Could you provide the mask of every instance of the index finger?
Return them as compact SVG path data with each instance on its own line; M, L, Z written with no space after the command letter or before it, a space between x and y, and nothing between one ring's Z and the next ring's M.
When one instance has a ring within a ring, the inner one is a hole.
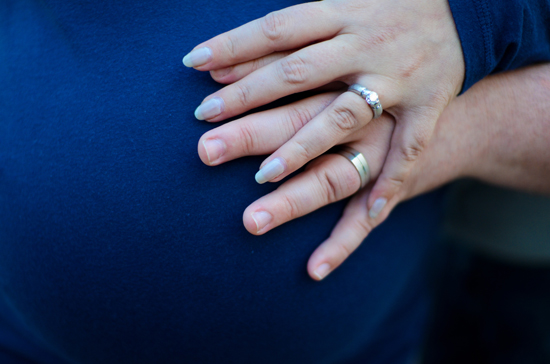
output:
M304 46L315 41L330 38L335 35L340 29L337 18L322 2L312 2L298 5L274 12L227 32L217 36L197 46L182 59L185 66L195 68L201 71L208 71L226 67L261 57L277 51L288 50Z

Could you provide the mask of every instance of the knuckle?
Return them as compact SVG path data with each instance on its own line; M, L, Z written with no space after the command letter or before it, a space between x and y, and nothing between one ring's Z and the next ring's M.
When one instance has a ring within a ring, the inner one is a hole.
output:
M290 125L293 129L293 135L295 134L306 124L314 117L311 112L308 108L302 107L294 107L290 108L287 115L288 123L284 123Z
M262 32L266 39L276 44L281 42L283 38L284 33L285 21L284 15L280 12L273 12L262 18L260 23Z
M353 224L353 226L360 236L367 236L371 232L373 228L372 227L366 219L356 219Z
M288 220L292 220L297 218L300 216L299 212L300 210L298 205L294 198L286 194L281 195L281 200L284 206L284 210L286 214Z
M419 137L415 137L412 143L406 144L400 148L400 153L403 158L406 162L415 162L425 148L427 143L425 139Z
M237 50L236 43L233 37L229 35L227 35L224 43L225 49L230 59L236 59L238 51Z
M301 141L298 140L294 142L294 144L295 148L293 148L294 150L292 155L294 156L294 160L299 163L305 163L305 161L309 161L312 157L310 152L310 148L308 145Z
M388 179L387 179L390 185L395 189L395 188L399 189L403 184L404 183L405 175L400 175L398 176L388 177Z
M323 201L326 203L333 203L351 195L356 192L360 184L360 180L358 174L353 168L347 169L344 171L334 168L316 168L314 164L311 170L312 170L321 187L321 191L323 195Z
M397 29L392 27L387 27L377 31L377 32L372 35L371 39L371 43L376 46L379 45L392 42L397 36Z
M392 43L396 39L399 34L399 29L392 27L384 27L378 28L376 32L369 33L359 36L357 40L357 45L359 50L363 52L364 50L370 51L374 49L379 48L385 45Z
M304 59L299 56L291 55L284 58L280 61L279 66L281 77L284 83L293 84L301 84L306 82L308 78L308 66Z
M235 88L236 97L241 106L245 108L248 107L250 101L250 97L251 93L249 87L244 84L240 83L236 83L235 86L234 84Z
M346 259L352 254L353 250L349 247L348 248L347 242L338 242L337 244L337 248L340 256L342 259L342 261Z
M335 107L330 111L329 116L333 122L337 129L345 132L349 132L354 130L359 124L358 120L352 111L347 107L339 105Z
M239 129L239 139L241 142L242 148L244 153L248 155L254 153L257 145L256 140L257 136L254 130L249 126L244 126Z
M340 188L338 178L334 177L324 169L318 170L315 171L315 175L320 184L323 195L323 200L327 203L331 203L336 201L340 199Z
M254 59L251 63L251 69L250 73L251 73L263 67L265 62L264 58L256 58L258 59Z

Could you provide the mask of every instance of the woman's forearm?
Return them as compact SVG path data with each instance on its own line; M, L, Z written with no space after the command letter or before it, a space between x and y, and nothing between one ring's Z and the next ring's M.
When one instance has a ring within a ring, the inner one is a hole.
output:
M406 198L411 197L435 188L460 177L473 177L495 185L544 194L550 194L550 63L496 75L486 78L452 103L446 110L439 121L434 135L425 153L421 156L418 164L413 171Z

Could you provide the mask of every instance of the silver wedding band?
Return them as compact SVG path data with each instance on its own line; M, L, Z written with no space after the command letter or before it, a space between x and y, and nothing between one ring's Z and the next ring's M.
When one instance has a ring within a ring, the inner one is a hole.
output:
M360 179L361 183L359 190L366 186L370 179L370 172L368 164L364 155L360 152L350 147L342 146L335 152L347 158L354 166L359 174Z
M380 102L379 97L377 93L366 88L358 84L354 84L349 86L348 90L358 95L365 100L374 113L374 119L378 118L382 114L383 110L382 106Z

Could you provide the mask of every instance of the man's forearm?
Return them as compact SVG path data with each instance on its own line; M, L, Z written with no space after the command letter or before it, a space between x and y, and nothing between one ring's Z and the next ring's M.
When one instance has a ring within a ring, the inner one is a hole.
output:
M473 177L496 185L543 194L550 194L550 64L545 64L492 76L480 82L450 105L440 119L434 135L427 149L422 155L412 174L408 190L407 197L411 197L435 188L460 177Z

